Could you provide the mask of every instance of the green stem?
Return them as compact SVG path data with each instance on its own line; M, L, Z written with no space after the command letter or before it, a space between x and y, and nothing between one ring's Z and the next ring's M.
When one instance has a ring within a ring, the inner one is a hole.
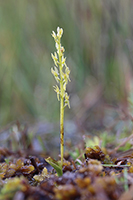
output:
M63 104L64 99L61 97L60 108L60 141L61 147L60 145L61 159L61 167L63 165L63 161L64 147L64 104L63 106L64 102Z
M63 161L64 149L64 95L63 84L62 69L62 62L61 49L60 51L61 46L59 46L59 62L60 78L60 145L61 161L61 166L63 165Z

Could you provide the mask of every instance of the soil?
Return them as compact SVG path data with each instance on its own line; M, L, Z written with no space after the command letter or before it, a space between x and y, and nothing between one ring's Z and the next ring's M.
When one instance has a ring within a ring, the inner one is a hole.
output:
M133 184L133 151L132 149L128 151L117 154L115 151L111 151L105 148L101 149L98 145L93 148L87 147L79 157L75 161L69 153L69 152L65 154L63 166L63 175L58 178L56 171L47 163L45 159L48 156L43 153L37 153L33 152L31 156L31 152L23 151L13 152L5 148L0 148L0 189L1 187L0 196L0 200L51 200L55 199L68 200L89 200L87 199L96 200L125 200L132 200Z

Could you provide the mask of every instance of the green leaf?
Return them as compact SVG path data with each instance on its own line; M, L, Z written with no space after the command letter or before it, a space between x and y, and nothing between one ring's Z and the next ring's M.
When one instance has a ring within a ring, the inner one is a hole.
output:
M55 160L50 157L46 158L48 159L45 159L56 171L58 175L58 176L62 176L63 174L61 165L58 163L59 162Z

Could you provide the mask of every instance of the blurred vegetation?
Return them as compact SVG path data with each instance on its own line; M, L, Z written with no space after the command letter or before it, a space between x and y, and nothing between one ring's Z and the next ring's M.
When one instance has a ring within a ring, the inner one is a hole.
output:
M63 0L44 0L22 0L5 0L0 2L0 91L0 124L2 125L17 119L36 119L59 120L58 102L56 100L56 95L53 91L54 79L51 74L50 69L53 65L50 53L55 51L54 42L51 36L52 30L56 31L57 26L63 27L64 33L62 43L66 48L67 63L71 71L71 82L68 87L68 92L72 98L75 94L79 95L81 90L87 93L91 84L100 85L103 90L103 95L107 102L120 102L127 94L127 80L129 80L130 71L132 67L133 61L132 51L133 51L133 0L109 0L107 1L103 0L99 1L95 0Z

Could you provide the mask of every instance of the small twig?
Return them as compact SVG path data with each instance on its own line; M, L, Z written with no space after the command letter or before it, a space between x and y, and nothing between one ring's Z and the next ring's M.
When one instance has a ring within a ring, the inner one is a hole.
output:
M125 141L124 141L119 145L112 151L111 150L111 154L115 153L119 148L123 146L132 138L133 138L133 132L128 138L127 137Z
M71 162L75 170L77 169L74 161L72 159Z
M125 167L130 167L130 165L119 165L107 164L102 164L103 167L120 167L118 168Z
M81 160L77 159L74 161L77 162L82 165L83 163L82 164Z

